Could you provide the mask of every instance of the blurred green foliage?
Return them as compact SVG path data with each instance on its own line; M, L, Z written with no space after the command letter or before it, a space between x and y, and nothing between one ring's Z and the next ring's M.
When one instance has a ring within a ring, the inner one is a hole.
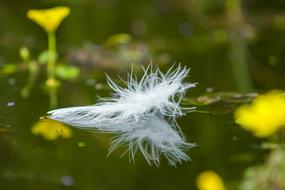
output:
M61 64L56 66L56 74L59 78L67 80L70 79L74 79L78 77L80 73L80 71L78 67L70 66Z
M277 190L281 190L285 189L285 180L284 182L285 176L285 155L284 148L277 148L271 152L266 161L264 164L246 169L245 173L244 178L239 189L242 190L267 190L272 189Z

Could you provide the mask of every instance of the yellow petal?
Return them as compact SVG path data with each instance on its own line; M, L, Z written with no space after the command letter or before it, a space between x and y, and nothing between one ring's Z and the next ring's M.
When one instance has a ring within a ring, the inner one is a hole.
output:
M71 10L67 7L54 7L54 8L38 10L34 9L28 11L27 14L28 18L29 18L35 22L48 32L48 33L55 32L65 17L69 15L70 11Z
M225 190L225 187L222 179L213 171L204 171L206 172L202 172L198 177L196 181L196 184L198 188L198 190Z
M262 137L266 137L271 135L279 129L285 125L285 92L278 90L274 90L259 96L254 99L251 104L247 105L243 105L236 109L234 115L236 122L240 125L245 129L251 131L255 136Z
M72 136L72 132L70 128L64 125L57 121L48 119L42 119L33 126L31 130L32 134L41 136L47 140L55 140L61 137L64 138L71 138Z

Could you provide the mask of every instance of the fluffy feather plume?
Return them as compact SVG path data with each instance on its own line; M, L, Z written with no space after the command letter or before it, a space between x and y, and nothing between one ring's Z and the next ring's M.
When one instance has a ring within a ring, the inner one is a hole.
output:
M171 67L166 74L162 73L157 67L150 66L144 69L144 74L139 81L131 72L128 76L128 80L124 81L126 88L121 87L107 76L107 81L109 85L114 92L113 97L107 98L101 98L99 103L89 106L75 107L58 109L48 112L51 119L57 120L79 128L94 129L118 134L118 138L112 142L111 151L120 144L128 143L129 147L130 156L133 161L136 150L140 150L148 161L152 160L156 164L158 164L160 155L163 154L173 164L182 160L187 160L188 156L183 152L184 148L190 147L190 144L186 143L182 135L177 130L175 123L175 118L184 114L185 110L190 110L195 108L182 108L179 104L187 89L195 86L195 84L183 82L190 70L179 65L177 68ZM170 125L164 118L166 117L172 121Z
M188 155L183 152L185 150L190 148L194 146L194 144L186 143L182 135L162 117L157 115L152 115L152 116L133 122L120 124L118 127L118 134L115 140L112 141L111 147L109 151L109 154L119 146L127 143L128 147L126 154L128 151L130 160L134 160L135 155L138 149L141 152L150 165L152 161L155 165L159 165L160 157L162 154L166 157L171 165L174 165L178 162L185 161L189 159Z
M165 75L157 68L152 68L150 65L146 70L141 80L137 80L131 73L127 82L125 82L127 87L125 88L121 87L116 84L108 77L108 84L114 91L114 96L110 98L99 99L101 102L92 106L76 107L59 109L48 112L51 116L52 119L62 121L71 125L83 127L91 127L103 121L108 120L115 122L130 121L137 120L150 114L154 111L159 111L162 115L167 116L174 117L183 115L183 108L181 108L179 104L186 90L195 86L195 84L189 83L183 83L183 82L190 70L179 66L175 69L171 68Z

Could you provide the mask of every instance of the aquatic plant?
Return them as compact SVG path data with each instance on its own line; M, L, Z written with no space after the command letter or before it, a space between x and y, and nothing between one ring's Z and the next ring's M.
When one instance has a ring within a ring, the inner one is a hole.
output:
M213 171L209 170L210 171L205 171L203 172L197 177L196 184L198 188L198 190L225 190L226 188L225 189L224 183L221 177Z
M57 98L56 94L58 85L57 86L58 82L56 80L56 63L57 57L56 42L56 38L55 33L64 18L68 16L71 10L67 7L54 7L54 8L39 10L32 9L27 12L27 16L36 23L40 26L47 32L48 38L48 61L47 59L48 65L48 79L46 85L49 87L51 107L55 107L57 104Z
M84 68L88 68L89 73L91 67L94 68L98 67L106 69L114 69L118 70L123 67L130 67L130 65L144 65L149 63L149 60L155 60L156 64L169 64L171 56L169 54L157 51L153 46L153 44L145 43L147 42L138 41L129 34L122 33L112 35L105 40L102 44L95 44L91 42L86 42L80 47L73 48L68 52L67 56L68 62L78 65L82 65Z
M55 33L63 19L69 15L70 11L71 10L67 7L56 7L48 9L38 10L33 9L28 11L27 15L28 17L39 25L47 32L48 36L48 68L49 78L52 79L55 77L55 64L57 55L56 44L56 38Z
M36 61L32 60L31 61L31 57L29 49L26 47L24 46L20 48L19 53L20 56L23 62L22 64L27 67L29 74L28 79L24 87L21 91L21 96L25 98L26 97L28 97L32 88L33 88L39 73L39 66Z
M30 57L31 57L29 49L26 47L21 47L19 51L19 54L23 61L25 62L29 62L30 61Z
M32 134L37 135L39 135L46 139L50 141L55 140L61 137L64 138L71 138L72 136L72 132L70 128L57 121L48 119L43 119L39 121L31 128L31 130Z
M184 115L185 111L190 111L195 108L184 108L180 106L180 102L187 89L194 87L196 84L183 82L189 73L189 69L179 66L176 68L172 67L165 74L156 67L150 66L144 69L144 74L139 81L132 71L128 76L128 80L124 81L126 88L119 86L107 76L107 80L109 85L114 91L113 97L109 98L101 98L99 103L95 105L78 107L66 108L59 109L48 112L51 118L71 125L77 127L87 129L94 129L118 134L118 138L112 142L111 153L119 144L128 143L129 147L130 158L134 160L134 155L138 149L140 150L148 162L153 161L158 165L160 155L163 154L169 161L171 165L182 160L189 160L188 156L182 150L192 147L193 145L185 142L183 135L175 120L178 117Z
M280 90L273 90L265 94L260 95L254 99L252 103L248 105L243 105L236 109L234 115L236 122L240 125L245 129L251 131L255 136L262 137L266 137L271 135L281 128L285 126L285 109L284 111L285 103L285 92Z
M37 10L35 9L29 10L27 14L29 18L35 22L43 28L46 32L50 34L55 32L65 17L69 15L70 11L71 10L67 7L63 7L59 6L61 7L56 7L48 9Z
M273 190L271 189L277 190L281 190L285 189L285 156L284 147L279 147L271 151L268 157L264 163L259 165L253 166L250 167L245 170L243 179L240 185L239 190Z

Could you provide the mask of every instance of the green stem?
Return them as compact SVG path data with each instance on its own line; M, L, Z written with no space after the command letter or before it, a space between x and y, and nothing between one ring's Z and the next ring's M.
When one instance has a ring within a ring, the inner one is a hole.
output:
M34 85L36 81L38 74L39 69L37 63L33 61L29 61L28 63L29 71L29 76L28 80L25 85L26 86L22 89L21 93L22 97L26 98L27 97L29 96L30 92Z
M57 104L57 87L58 89L56 82L56 76L55 72L56 66L57 53L56 46L56 39L55 34L54 32L50 32L49 34L48 32L48 81L52 82L48 85L49 90L50 104L50 108L52 109L56 108Z
M285 143L285 129L284 128L280 128L282 129L279 129L279 134L278 132L279 136L279 140L280 144L281 144Z
M244 39L238 35L240 34L232 33L230 44L231 45L231 49L229 55L232 68L232 72L237 85L239 91L244 92L250 92L252 88L252 87L248 65L247 44L246 39Z
M244 36L243 31L245 31L245 23L243 18L242 7L242 0L226 0L226 4L228 19L228 26L230 37L230 51L229 55L232 68L233 75L235 79L239 90L243 92L247 92L251 91L252 87L248 65L248 53L247 40Z
M48 75L49 79L54 79L55 77L55 66L57 53L56 52L56 38L54 33L52 32L50 33L48 33Z

